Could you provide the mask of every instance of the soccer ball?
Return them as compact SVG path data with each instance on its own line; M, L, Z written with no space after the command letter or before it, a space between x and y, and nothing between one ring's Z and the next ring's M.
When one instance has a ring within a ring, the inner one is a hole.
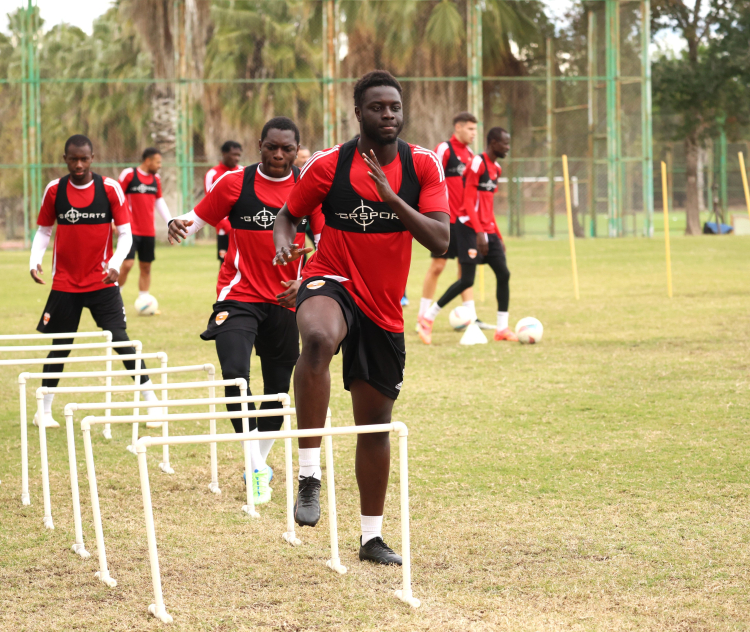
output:
M515 328L515 332L519 341L524 344L534 344L540 342L542 339L544 329L542 324L538 319L531 317L525 317L518 321Z
M473 317L469 308L463 306L459 306L452 310L449 316L449 323L454 330L460 331L464 329L473 322Z
M134 305L139 315L144 316L150 316L155 314L158 309L158 302L156 298L148 293L144 295L139 295Z

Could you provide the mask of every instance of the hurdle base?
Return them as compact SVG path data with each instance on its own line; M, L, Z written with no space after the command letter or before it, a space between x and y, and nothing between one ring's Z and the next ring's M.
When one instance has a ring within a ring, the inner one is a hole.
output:
M161 463L160 462L159 467L164 473L170 474L174 474L175 472L173 468L167 463Z
M30 499L30 494L28 493L22 493L21 495L21 499L22 505L26 505L27 506L31 504Z
M116 580L110 576L108 570L103 573L101 571L97 571L94 576L106 585L111 588L118 586Z
M342 575L347 573L347 568L340 563L340 558L332 559L326 562L326 566L337 573Z
M213 493L219 495L217 494L221 494L221 490L219 486L218 482L210 482L208 486L209 490Z
M54 530L54 525L52 516L46 516L44 517L43 518L43 523L46 529Z
M251 509L249 505L245 505L242 507L242 511L250 516L250 517L255 518L260 518L260 514L256 511L252 509Z
M301 540L295 536L295 532L284 532L281 537L292 546L298 546L302 544Z
M135 455L136 453L137 455L136 450L134 445L128 445L127 447L126 445L126 450L130 452Z
M105 428L102 433L104 438L110 440L112 439L112 435L111 430L110 428Z
M165 623L172 623L173 619L171 615L168 614L165 607L158 611L155 604L150 604L148 608L149 613L158 619Z
M419 599L413 597L410 590L407 594L404 590L395 590L395 596L402 601L414 608L420 607L421 603Z
M85 550L83 543L74 543L71 548L72 551L84 559L91 557L91 554Z

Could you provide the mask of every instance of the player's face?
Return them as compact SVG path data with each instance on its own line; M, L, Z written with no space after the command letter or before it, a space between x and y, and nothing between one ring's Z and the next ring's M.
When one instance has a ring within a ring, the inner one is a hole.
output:
M298 145L296 141L294 132L290 130L269 129L265 139L260 142L260 148L262 168L263 173L271 177L283 177L288 175L294 162L297 157Z
M459 122L454 127L454 131L457 138L460 142L466 145L471 145L475 140L477 133L477 124L472 122Z
M161 167L162 163L162 157L159 153L154 155L149 157L149 158L146 162L146 168L149 174L157 174Z
M94 156L91 147L87 145L80 147L69 145L66 153L63 158L68 168L71 179L74 183L84 183L88 176Z
M309 159L311 155L310 149L302 148L297 152L297 158L294 165L301 169Z
M230 151L222 154L222 161L225 166L232 170L236 169L240 162L242 153L241 149L237 148L232 148Z
M396 142L403 127L403 107L400 95L394 87L386 86L380 86L367 89L364 93L362 107L355 107L355 113L361 125L362 134L381 145L388 145Z
M499 140L492 140L491 147L494 153L500 158L505 158L510 150L510 135L504 132Z

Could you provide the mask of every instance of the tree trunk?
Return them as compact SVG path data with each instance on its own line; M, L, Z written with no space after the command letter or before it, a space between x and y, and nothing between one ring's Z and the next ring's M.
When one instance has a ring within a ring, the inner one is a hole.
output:
M696 131L685 138L686 162L686 235L701 235L698 181L698 166L699 146Z

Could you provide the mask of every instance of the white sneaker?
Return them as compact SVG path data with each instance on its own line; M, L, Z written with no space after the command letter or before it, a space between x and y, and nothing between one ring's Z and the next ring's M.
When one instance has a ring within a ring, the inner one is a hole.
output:
M53 419L51 413L46 413L43 415L44 423L44 428L59 428L60 424ZM34 414L33 424L38 427L39 426L38 419L38 412Z
M154 416L159 416L164 414L164 410L163 407L158 406L154 407L148 408L148 414ZM149 422L146 422L146 428L159 428L163 426L163 422L159 421L153 421Z

